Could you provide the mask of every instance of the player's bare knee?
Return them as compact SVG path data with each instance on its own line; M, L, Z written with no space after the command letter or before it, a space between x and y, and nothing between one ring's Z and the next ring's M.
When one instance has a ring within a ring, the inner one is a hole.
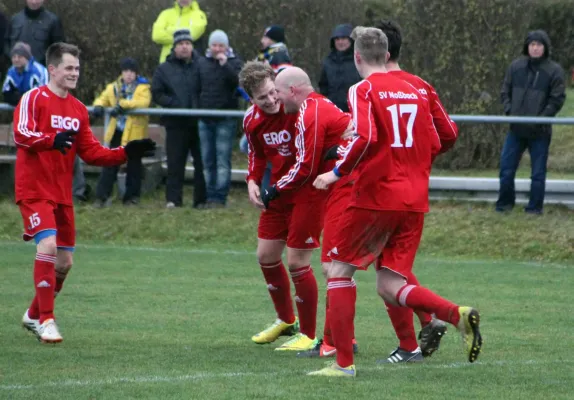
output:
M327 271L327 277L331 279L336 278L352 278L357 267L352 266L352 265L336 261L333 261L330 265Z
M256 254L259 264L265 264L274 263L281 260L284 247L284 243L282 242L263 240L259 240Z
M312 252L314 250L303 250L297 249L287 248L287 262L289 270L293 270L309 266L311 262Z
M56 235L52 235L41 239L37 244L37 252L40 253L44 254L55 255L57 254L57 250Z
M380 297L384 300L392 304L397 305L396 296L399 291L406 283L406 278L397 273L394 272L387 268L383 268L377 272L377 291Z

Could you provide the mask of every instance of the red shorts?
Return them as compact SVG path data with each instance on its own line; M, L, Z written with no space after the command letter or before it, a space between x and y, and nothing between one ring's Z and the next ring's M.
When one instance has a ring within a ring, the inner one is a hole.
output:
M403 211L378 211L348 207L341 216L336 232L332 240L333 246L330 251L331 259L353 265L362 270L366 270L370 264L376 263L376 270L387 268L406 277L411 272L422 234L424 222L424 213Z
M270 208L262 212L260 217L258 229L258 238L266 240L278 240L286 242L287 247L300 250L314 249L320 247L320 238L323 227L323 222L325 199L323 198L309 203L284 203L279 199L270 203Z
M57 204L47 200L23 200L18 203L23 220L25 231L23 235L23 241L31 241L37 235L41 236L43 231L46 235L55 230L56 236L57 246L61 248L73 250L75 243L75 228L74 211L72 206Z
M325 207L324 221L321 254L321 262L331 262L330 251L334 246L333 244L333 240L337 231L337 227L342 214L344 213L348 205L353 186L351 185L346 185L341 187L335 188L331 191Z

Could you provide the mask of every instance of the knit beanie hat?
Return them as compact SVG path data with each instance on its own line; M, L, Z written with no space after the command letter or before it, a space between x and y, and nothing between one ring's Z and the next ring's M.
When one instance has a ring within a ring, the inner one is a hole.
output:
M174 46L178 43L182 41L189 41L193 43L193 40L189 29L181 29L176 31L175 31L173 36L174 38L174 43L173 41Z
M27 43L23 42L17 42L13 47L10 53L10 56L19 55L29 60L32 58L31 49L29 45Z
M209 37L208 44L210 46L214 43L222 44L226 46L227 47L229 47L229 40L227 34L222 30L217 29L212 32Z
M128 57L127 57L120 60L120 70L122 71L129 70L138 73L138 64L136 60L132 58Z
M267 27L264 32L264 36L265 36L272 40L276 42L281 42L285 43L286 42L284 28L278 25L272 25L268 27Z

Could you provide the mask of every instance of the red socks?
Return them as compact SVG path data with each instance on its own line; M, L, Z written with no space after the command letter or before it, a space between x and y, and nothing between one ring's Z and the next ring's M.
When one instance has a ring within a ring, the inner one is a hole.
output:
M329 313L329 292L327 288L327 290L325 304L325 321L324 326L323 341L324 343L329 346L334 347L334 343L332 338L330 322Z
M328 309L332 338L337 349L337 365L344 368L354 364L353 345L355 308L356 298L356 287L352 278L330 278L328 282L329 309Z
M400 305L408 307L416 310L420 310L430 314L434 313L438 319L449 322L455 326L458 324L459 320L458 306L455 304L441 297L428 289L423 287L406 284L398 292L396 296L397 301Z
M274 304L278 319L290 324L295 322L295 318L291 295L290 292L290 281L281 259L279 261L267 264L260 264L270 295Z
M290 271L291 277L295 287L296 296L295 300L298 312L300 324L300 332L312 339L316 338L316 320L318 301L318 289L316 279L310 266L307 266Z
M422 328L423 327L424 327L430 323L432 319L432 315L425 312L421 310L414 310L415 313L419 319ZM415 275L411 272L407 277L407 284L411 285L420 286L419 282Z
M385 301L386 308L389 316L397 337L399 340L399 347L404 350L411 352L419 348L415 332L413 320L413 309L393 305Z
M34 265L34 281L36 293L35 299L32 303L31 308L35 306L34 303L36 302L38 306L40 323L42 323L46 320L54 317L54 301L55 279L55 268L56 256L47 254L37 253ZM33 314L35 310L32 309L30 317L37 317Z

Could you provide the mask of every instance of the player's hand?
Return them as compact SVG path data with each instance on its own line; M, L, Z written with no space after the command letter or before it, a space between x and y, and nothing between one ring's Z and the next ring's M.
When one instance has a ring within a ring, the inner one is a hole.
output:
M333 171L329 171L329 172L319 175L315 180L313 184L314 187L320 190L326 190L332 184L336 182L340 179Z
M339 148L339 146L334 146L330 148L329 148L326 153L324 157L324 161L332 160L337 159L339 158L338 154Z
M154 155L156 147L156 143L152 140L148 138L144 139L135 140L128 142L124 148L128 159L135 159Z
M275 199L279 196L279 194L276 188L276 184L265 189L261 195L261 200L266 210L267 208L268 210L270 201L274 200Z
M354 125L353 120L350 120L348 126L340 138L347 139L353 136L355 133Z
M52 148L59 151L65 155L68 149L70 149L75 140L75 136L79 133L76 131L68 130L61 132L57 133L54 139L53 147Z
M251 179L248 183L248 189L249 199L254 206L258 208L263 209L265 208L264 205L261 200L261 196L260 189L256 182L252 180Z

